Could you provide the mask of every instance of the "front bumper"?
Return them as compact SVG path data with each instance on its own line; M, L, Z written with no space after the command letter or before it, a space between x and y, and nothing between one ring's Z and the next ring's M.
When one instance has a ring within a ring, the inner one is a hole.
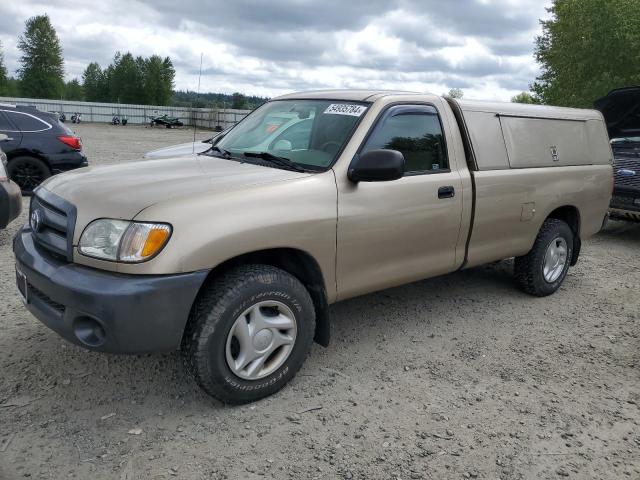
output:
M0 229L6 228L8 224L20 215L22 208L22 197L20 188L13 181L2 181L0 184Z
M21 291L26 284L26 308L39 320L67 340L91 350L114 353L140 353L170 351L179 348L182 336L192 304L209 271L169 275L126 275L98 270L63 261L41 251L34 243L30 228L25 227L14 238L13 246L16 262L16 277Z

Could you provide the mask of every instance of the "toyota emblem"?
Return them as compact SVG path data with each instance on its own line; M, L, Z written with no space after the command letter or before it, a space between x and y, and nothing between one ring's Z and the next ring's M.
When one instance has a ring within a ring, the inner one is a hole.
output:
M32 228L34 232L38 232L41 226L41 219L40 212L37 210L33 210L30 217L31 222L31 228Z

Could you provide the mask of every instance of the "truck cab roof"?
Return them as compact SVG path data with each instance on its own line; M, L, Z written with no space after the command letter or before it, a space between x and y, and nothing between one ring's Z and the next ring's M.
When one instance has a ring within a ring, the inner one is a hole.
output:
M273 99L276 100L311 99L341 100L363 102L372 102L384 96L395 95L422 95L418 92L394 90L342 89L328 89L324 90L309 91L286 94Z

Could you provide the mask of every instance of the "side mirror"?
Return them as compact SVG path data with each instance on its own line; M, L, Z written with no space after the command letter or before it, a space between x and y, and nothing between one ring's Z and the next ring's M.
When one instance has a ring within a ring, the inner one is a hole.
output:
M372 150L354 158L351 163L348 170L348 177L351 181L356 182L364 181L369 182L390 181L399 179L404 176L405 162L403 154L396 150L383 150Z

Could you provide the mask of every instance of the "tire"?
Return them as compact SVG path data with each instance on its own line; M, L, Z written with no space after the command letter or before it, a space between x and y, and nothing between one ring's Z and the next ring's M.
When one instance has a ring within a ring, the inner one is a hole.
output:
M20 156L12 159L8 164L8 175L21 189L22 193L26 195L30 195L36 187L52 175L50 168L45 162L38 158L27 156Z
M574 235L570 227L563 221L550 218L544 222L530 252L526 255L515 259L515 277L521 289L525 292L535 296L542 297L550 295L557 291L562 284L569 268L573 254ZM564 256L564 263L561 262L562 254L555 257L552 253L552 247L557 252L565 251ZM556 265L555 268L549 268L545 271L545 266ZM549 263L545 263L549 251ZM558 258L558 262L554 262L554 258Z
M221 275L205 287L194 303L182 341L182 353L186 369L204 391L225 403L238 404L252 402L281 390L295 375L309 354L315 331L315 312L312 300L307 290L295 277L280 269L265 265L244 265ZM277 348L267 357L253 379L247 378L251 369L261 361L262 357L248 363L249 367L242 370L232 365L243 364L242 360L245 350L255 354L255 343L265 339L255 332L263 318L288 319L292 316L295 330L263 329L257 331L261 334L268 330L267 341L275 342L277 338L294 338L290 344ZM255 335L234 335L237 330L244 331L241 325L249 325ZM251 348L242 348L239 337L251 338ZM275 316L260 316L263 309L276 308L265 312ZM233 357L234 345L237 356ZM258 377L260 371L264 376Z

